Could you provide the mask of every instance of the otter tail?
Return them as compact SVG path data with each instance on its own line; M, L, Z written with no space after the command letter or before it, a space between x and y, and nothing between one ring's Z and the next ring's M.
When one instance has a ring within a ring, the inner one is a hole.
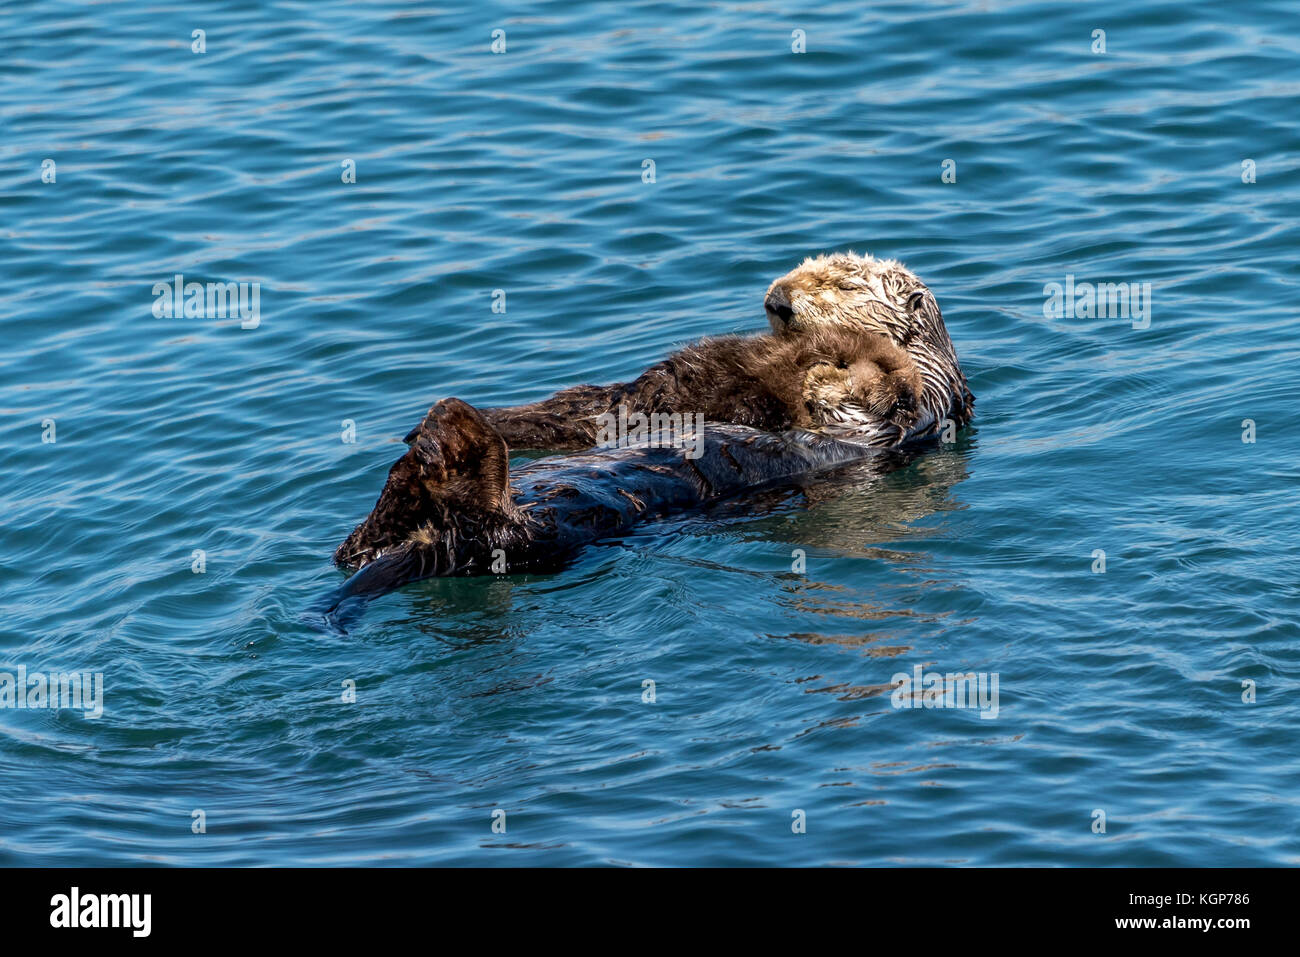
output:
M396 589L407 583L438 574L430 568L436 565L431 556L409 542L385 552L365 565L338 588L331 597L325 610L327 616L334 616L344 603L354 600L366 601L379 595Z

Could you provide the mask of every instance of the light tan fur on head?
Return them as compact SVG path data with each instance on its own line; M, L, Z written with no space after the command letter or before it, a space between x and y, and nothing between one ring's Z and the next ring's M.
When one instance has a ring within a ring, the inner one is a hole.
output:
M914 316L929 291L915 275L898 261L845 252L812 256L770 285L765 300L765 309L774 333L783 334L806 332L821 326L833 325L883 333L902 346L911 339L909 332L915 324Z
M800 337L824 328L844 327L881 334L909 353L924 379L917 425L923 431L934 431L945 416L955 419L959 425L968 421L973 401L933 294L918 277L898 261L857 254L850 251L812 256L770 285L765 298L765 311L775 334Z

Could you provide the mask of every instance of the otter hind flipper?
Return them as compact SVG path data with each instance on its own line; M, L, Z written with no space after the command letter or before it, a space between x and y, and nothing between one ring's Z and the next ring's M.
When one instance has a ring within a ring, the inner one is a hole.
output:
M429 472L430 478L437 478L428 489L435 497L461 506L472 505L487 511L505 511L509 501L508 471L509 449L499 432L473 407L456 397L442 400L432 407L419 427L411 433L414 437L410 452L428 461L432 467Z
M351 567L364 566L382 553L408 540L428 519L453 511L474 511L481 514L501 514L509 510L508 448L504 440L473 407L458 399L445 399L433 406L419 425L408 434L408 450L391 468L385 486L369 515L360 523L334 553L335 564Z

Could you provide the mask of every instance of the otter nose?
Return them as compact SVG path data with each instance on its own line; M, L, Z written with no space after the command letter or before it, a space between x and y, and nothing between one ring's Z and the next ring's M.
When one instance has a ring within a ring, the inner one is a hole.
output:
M779 332L790 325L793 319L793 310L786 291L780 287L774 287L767 294L764 305L770 322L774 330Z

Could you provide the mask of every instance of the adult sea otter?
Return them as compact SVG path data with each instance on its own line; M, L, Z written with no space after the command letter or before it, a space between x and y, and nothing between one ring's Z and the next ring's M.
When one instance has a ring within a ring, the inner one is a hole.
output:
M705 340L658 364L629 384L576 387L529 406L479 411L457 399L442 400L406 438L409 449L394 466L373 511L336 550L336 563L361 569L344 587L338 599L381 592L426 576L555 569L583 545L642 521L880 454L880 450L934 434L945 420L961 427L969 420L973 402L932 294L897 262L838 254L809 260L771 285L764 303L774 334ZM540 459L509 470L509 447L590 448L614 409L629 409L645 414L701 412L708 421L703 438L688 447L647 437L632 445Z

